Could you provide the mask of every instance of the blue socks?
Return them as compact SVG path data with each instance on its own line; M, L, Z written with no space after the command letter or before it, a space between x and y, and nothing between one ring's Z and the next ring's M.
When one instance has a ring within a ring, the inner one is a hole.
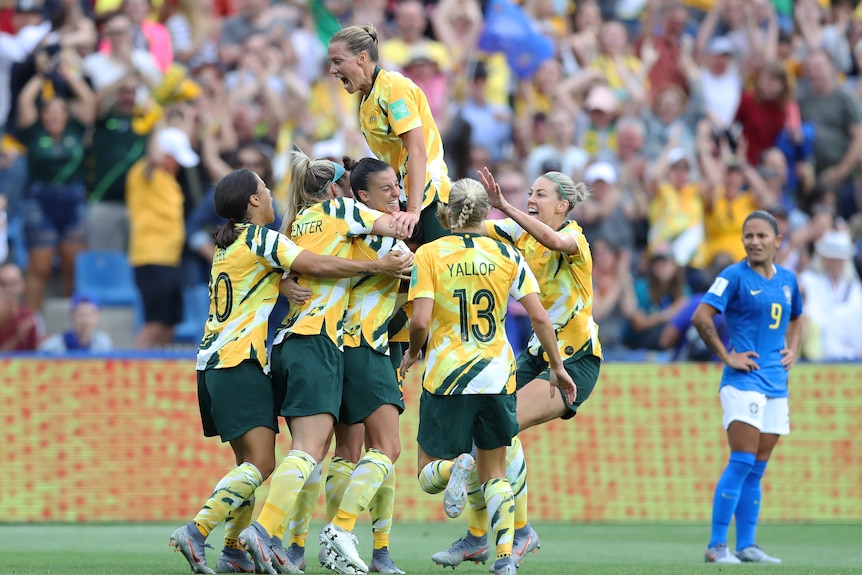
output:
M761 480L765 472L768 461L757 460L744 481L735 513L737 536L736 550L739 551L755 544L755 534L759 516L762 493L761 488Z
M713 547L720 543L726 543L729 526L739 501L744 482L755 464L755 453L731 452L728 464L718 482L715 489L712 518L712 529L710 541L708 547Z

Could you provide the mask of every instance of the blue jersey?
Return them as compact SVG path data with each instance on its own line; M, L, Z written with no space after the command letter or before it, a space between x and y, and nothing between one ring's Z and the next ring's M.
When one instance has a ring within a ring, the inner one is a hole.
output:
M725 315L730 338L730 350L736 352L755 351L760 357L755 359L760 368L747 373L725 366L721 386L730 385L741 390L760 392L769 397L787 397L787 372L781 364L781 350L786 349L785 339L788 322L802 314L802 300L795 274L784 268L774 265L775 273L771 279L767 279L752 269L746 259L726 268L715 281L701 300Z

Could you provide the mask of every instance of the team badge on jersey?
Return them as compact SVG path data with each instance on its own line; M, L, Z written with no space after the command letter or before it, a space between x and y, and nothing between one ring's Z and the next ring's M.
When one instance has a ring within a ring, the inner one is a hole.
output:
M717 277L708 291L716 296L721 297L724 293L728 285L728 280L722 277Z
M792 300L792 291L790 287L786 285L785 285L781 287L786 299L786 303L791 306Z

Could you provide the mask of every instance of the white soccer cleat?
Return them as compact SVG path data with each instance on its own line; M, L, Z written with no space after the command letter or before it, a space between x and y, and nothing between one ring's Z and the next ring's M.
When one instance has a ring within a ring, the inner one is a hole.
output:
M468 481L475 465L475 460L469 453L465 453L458 456L452 467L450 474L450 478L444 493L444 510L447 516L451 518L456 518L460 516L465 507L468 495Z
M704 556L705 561L708 562L724 564L738 564L742 562L731 552L726 544L723 543L706 549Z
M341 575L365 575L365 572L359 570L350 564L342 557L326 545L322 545L318 557L321 566Z
M783 562L781 559L767 555L759 546L755 544L736 552L736 557L743 562L753 562L779 564Z
M342 530L333 523L328 523L321 531L319 535L319 539L322 544L327 547L348 564L355 569L363 573L368 573L368 567L361 558L357 549L358 540L352 532Z

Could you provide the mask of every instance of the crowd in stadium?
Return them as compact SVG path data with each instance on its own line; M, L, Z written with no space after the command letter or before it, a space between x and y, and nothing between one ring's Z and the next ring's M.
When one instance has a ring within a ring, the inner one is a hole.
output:
M288 154L293 149L337 161L371 155L357 121L359 99L328 73L327 41L342 25L373 24L380 34L380 66L407 75L425 92L443 140L451 179L475 176L489 166L509 202L525 210L529 185L543 172L559 171L588 186L592 196L569 214L583 229L593 254L594 316L605 352L625 357L632 350L666 350L676 360L711 358L691 324L691 316L718 271L745 256L740 239L743 219L756 208L775 215L784 235L777 262L797 273L806 299L802 357L811 360L862 360L862 341L853 328L862 321L860 160L862 156L862 10L851 0L587 0L581 1L521 0L517 15L498 9L503 3L474 0L153 0L0 0L0 262L0 350L33 350L50 338L39 318L48 295L73 296L74 314L84 305L83 332L93 332L99 299L74 292L81 254L98 250L124 254L143 297L155 285L173 287L136 335L139 348L170 346L192 289L206 284L214 246L210 232L221 222L213 208L213 184L236 167L256 171L271 189L283 214ZM507 328L517 352L523 348L530 324L524 310L512 303ZM69 335L69 349L89 345ZM165 277L153 272L168 267L178 272ZM518 42L505 38L514 22Z

